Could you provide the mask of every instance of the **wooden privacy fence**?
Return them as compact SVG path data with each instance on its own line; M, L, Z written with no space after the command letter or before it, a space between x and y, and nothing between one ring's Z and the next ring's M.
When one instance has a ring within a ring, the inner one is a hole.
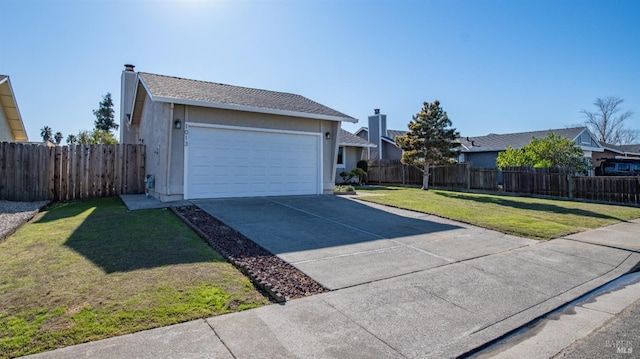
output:
M626 176L622 177L612 176L598 176L594 177L570 177L571 183L569 197L601 202L616 203L636 205L640 205L640 176Z
M568 176L572 176L575 172L562 168L543 168L521 167L506 167L502 169L503 184L503 188L505 192L519 193L524 194L532 194L559 197L570 197L571 188L570 187L571 181L568 181Z
M498 190L498 177L499 171L496 169L478 168L474 168L467 164L456 164L444 166L434 166L430 168L429 185L448 188L463 189ZM422 185L423 177L423 173L418 169L411 166L403 165L400 160L381 160L377 161L369 161L368 178L369 183L378 183Z
M573 172L567 169L555 168L508 167L502 170L485 168L475 168L467 163L431 167L429 182L430 186L451 189L481 190L496 191L500 190L511 193L535 195L585 200L618 204L640 205L640 176L621 177L617 176L575 176ZM398 161L386 161L370 161L368 175L369 183L402 184L422 185L422 172L415 168L403 165ZM502 189L499 185L500 175L502 179Z
M47 147L43 145L12 143L0 143L0 200L25 201L47 200L62 201L130 194L144 193L145 155L145 145L84 145Z
M422 184L423 175L421 171L414 167L403 165L400 160L368 160L367 182L372 183L387 183L410 184Z
M620 204L640 205L640 176L575 176L571 170L559 168L510 167L503 169L504 192L531 194L565 198Z

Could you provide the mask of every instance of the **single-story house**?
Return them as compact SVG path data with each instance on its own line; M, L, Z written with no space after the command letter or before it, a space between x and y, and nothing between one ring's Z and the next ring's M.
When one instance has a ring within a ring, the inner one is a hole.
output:
M317 194L332 194L334 188L340 137L341 120L356 123L356 119L299 95L133 71L134 65L126 65L122 75L120 142L127 144L145 144L147 153L145 167L149 195L164 201L182 199Z
M600 163L607 159L622 159L626 158L633 159L635 158L640 159L640 144L634 145L624 145L618 146L605 143L601 141L599 143L604 150L603 152L592 158L592 162L595 169L600 166Z
M504 151L509 147L516 149L520 149L530 143L533 138L545 138L551 133L564 137L575 142L578 146L582 148L585 157L591 160L595 157L593 153L602 153L604 150L594 135L585 127L574 127L576 128L553 129L549 130L503 134L490 134L485 136L469 137L462 137L457 140L461 143L461 153L458 162L463 163L471 163L473 167L480 168L497 168L496 161L499 153Z
M387 129L387 116L380 113L380 109L374 109L374 115L368 117L368 127L363 127L356 131L355 135L374 144L377 147L369 147L366 152L366 159L375 160L400 160L402 157L402 150L395 145L395 137L406 135L407 130L391 130Z
M376 145L343 129L340 129L339 140L339 146L336 167L336 180L340 181L340 172L348 172L357 167L357 162L366 159L367 150L376 147Z
M0 75L0 142L27 142L28 138L18 107L17 103L10 81L9 76L5 75Z

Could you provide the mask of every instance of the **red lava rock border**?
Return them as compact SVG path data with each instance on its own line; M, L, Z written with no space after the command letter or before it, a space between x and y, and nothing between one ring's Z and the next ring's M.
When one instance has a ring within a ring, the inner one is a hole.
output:
M170 209L227 260L249 277L254 284L266 292L278 303L329 291L327 289L304 273L218 220L193 204L192 206L170 207Z

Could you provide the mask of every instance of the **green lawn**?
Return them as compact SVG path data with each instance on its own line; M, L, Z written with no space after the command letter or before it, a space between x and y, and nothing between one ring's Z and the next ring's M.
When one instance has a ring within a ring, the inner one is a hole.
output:
M224 260L167 209L129 212L117 198L56 205L41 213L12 236L0 243L0 358L14 357L133 332L255 307L267 304L269 300L256 291L248 279Z
M357 189L358 194L375 194L376 196L360 197L363 200L431 214L518 236L545 240L640 217L640 209L629 207L557 200L540 199L500 195L493 195L434 190L425 191L414 188L390 187L366 187Z

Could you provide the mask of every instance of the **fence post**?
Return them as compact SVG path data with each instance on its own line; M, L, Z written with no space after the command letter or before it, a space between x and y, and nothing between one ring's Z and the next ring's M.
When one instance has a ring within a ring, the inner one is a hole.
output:
M466 168L466 184L467 190L470 190L471 188L471 167L469 163L466 163L465 170Z
M573 190L574 192L573 179L573 175L569 174L567 174L566 179L567 177L568 185L567 183L568 193L568 198L573 199L571 198L574 198Z

